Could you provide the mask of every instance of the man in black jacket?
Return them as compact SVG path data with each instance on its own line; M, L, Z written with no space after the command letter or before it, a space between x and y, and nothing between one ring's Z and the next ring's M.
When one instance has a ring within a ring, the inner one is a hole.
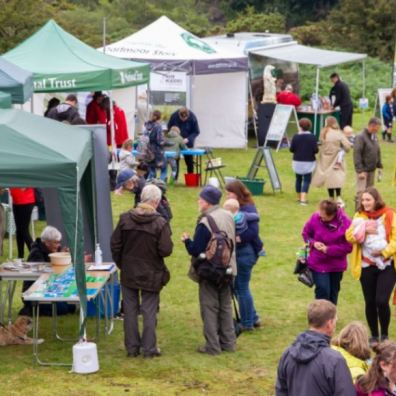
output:
M336 306L329 301L320 299L312 302L308 307L308 318L309 330L301 333L290 347L283 354L278 366L276 389L276 396L306 396L310 395L321 396L355 396L356 392L352 380L350 372L345 360L340 353L330 348L330 341L336 326Z
M352 126L352 122L353 106L348 85L342 81L337 73L332 73L330 78L334 85L331 89L329 94L331 102L333 108L340 107L340 126L342 130L346 126Z
M77 108L78 101L76 95L70 93L66 98L65 102L61 103L57 106L53 108L48 112L47 117L58 121L73 125L77 125L86 124L85 120L81 118Z
M153 185L144 186L141 196L141 201L136 208L121 214L118 224L111 237L111 246L112 256L117 266L121 271L121 282L124 306L124 330L125 336L124 340L128 357L137 357L141 352L146 359L160 356L156 335L157 315L161 290L169 281L170 275L163 259L171 255L173 247L171 236L171 230L169 224L156 210L161 198L161 192L159 188ZM143 316L143 332L139 333L138 315L140 310Z

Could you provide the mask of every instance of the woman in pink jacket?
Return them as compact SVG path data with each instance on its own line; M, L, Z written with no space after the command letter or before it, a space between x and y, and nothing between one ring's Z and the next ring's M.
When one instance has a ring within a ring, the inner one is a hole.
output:
M389 341L384 341L375 347L376 356L374 358L371 366L366 374L358 378L356 382L357 396L392 396L396 395L396 343Z

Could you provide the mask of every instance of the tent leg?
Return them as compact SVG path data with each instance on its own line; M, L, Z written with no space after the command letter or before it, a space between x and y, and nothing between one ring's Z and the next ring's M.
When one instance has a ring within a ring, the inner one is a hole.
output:
M112 160L113 170L114 168L114 163L118 162L117 160L116 149L117 149L115 141L115 135L114 116L114 108L113 103L112 92L111 90L109 94L110 102L110 122L111 136L112 156Z
M317 68L316 73L316 85L315 89L316 99L320 98L319 97L319 84L320 74L320 70L321 69ZM315 135L317 124L317 114L318 110L316 105L315 107L314 122L314 127L313 129Z

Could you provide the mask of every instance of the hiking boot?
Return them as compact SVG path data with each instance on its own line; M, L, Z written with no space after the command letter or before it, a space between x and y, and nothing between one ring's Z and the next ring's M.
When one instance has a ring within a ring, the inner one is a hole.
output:
M146 359L151 359L156 357L160 357L161 355L160 349L158 347L154 352L144 353L143 357Z

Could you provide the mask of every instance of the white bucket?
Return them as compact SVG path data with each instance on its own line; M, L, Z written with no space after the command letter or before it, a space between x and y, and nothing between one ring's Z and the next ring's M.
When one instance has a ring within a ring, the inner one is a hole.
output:
M208 180L207 185L214 186L212 187L220 188L220 185L219 180L215 177L210 177Z
M81 342L73 345L73 372L80 374L87 374L96 372L99 370L99 366L97 350L96 344L91 342Z

